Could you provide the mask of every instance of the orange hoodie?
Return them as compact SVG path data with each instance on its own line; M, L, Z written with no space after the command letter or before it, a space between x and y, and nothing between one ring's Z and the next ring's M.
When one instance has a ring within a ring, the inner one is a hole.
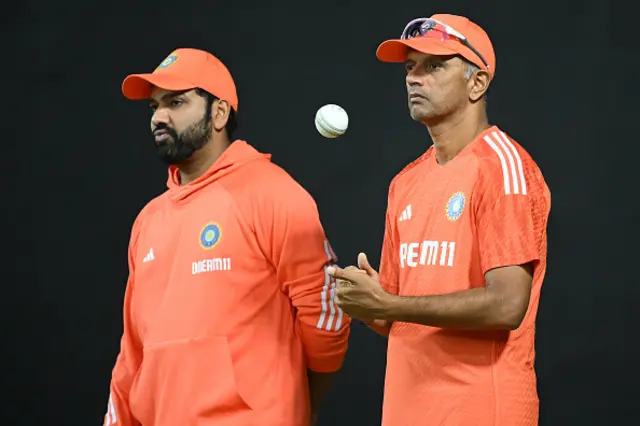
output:
M306 371L335 372L341 367L347 347L350 320L334 303L335 284L325 272L327 266L338 261L323 232L314 200L291 176L243 141L235 141L205 174L188 185L180 186L177 168L170 168L167 191L147 204L134 222L129 249L129 275L124 302L124 329L120 352L113 370L110 397L104 425L184 426L189 425L244 426L300 426L309 424L309 399Z

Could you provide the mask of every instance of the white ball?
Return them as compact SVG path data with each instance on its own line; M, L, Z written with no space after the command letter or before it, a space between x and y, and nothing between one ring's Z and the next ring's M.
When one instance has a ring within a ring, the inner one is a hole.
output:
M348 127L348 115L343 108L335 104L326 104L317 111L315 118L315 124L316 128L321 135L327 138L336 138L345 133Z

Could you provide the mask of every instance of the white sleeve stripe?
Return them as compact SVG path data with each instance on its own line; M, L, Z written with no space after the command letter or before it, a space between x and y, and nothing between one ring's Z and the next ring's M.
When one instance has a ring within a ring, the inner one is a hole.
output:
M332 315L327 326L326 330L331 330L331 324L333 321L333 310L334 306L338 314L335 324L334 330L339 331L342 324L343 312L337 305L335 301L337 289L337 283L334 277L330 277L332 284L333 289L332 294L331 300L332 310ZM326 251L328 261L330 261L337 258L331 246L327 240L325 240L325 253Z
M336 313L335 297L336 289L336 283L334 278L330 278L331 286L330 295L330 299L329 303L331 312L325 328L327 331L331 330Z
M527 186L524 176L522 159L515 146L503 132L492 132L493 138L489 135L484 136L484 139L499 157L502 169L504 182L504 188L505 194L518 194L527 195Z
M500 134L505 143L509 146L513 153L515 157L517 163L521 184L522 190L522 194L525 195L527 194L527 187L523 169L523 164L520 156L517 150L513 144L509 139L504 133L505 132L500 132Z
M107 408L107 412L105 415L104 425L107 426L115 425L116 423L116 417L115 408L113 402L112 393L110 393L109 396L108 404Z
M503 154L496 144L495 144L487 134L484 138L491 148L495 151L499 158L501 163L503 175L504 183L504 190L507 195L511 193L509 175L507 167L506 161Z
M115 407L113 403L113 399L111 394L109 400L109 402L110 406L111 418L113 424L116 424L116 416Z
M328 254L329 260L332 258L337 258L337 257L334 252L332 247L328 244L328 241L325 241L325 247L328 247Z
M323 328L326 315L327 311L327 294L329 290L329 286L331 281L330 277L326 270L326 265L324 268L325 281L321 295L321 301L322 307L320 317L316 327L319 329ZM329 247L328 240L324 240L324 249L328 260L332 259Z
M513 183L513 193L518 195L519 191L519 185L517 173L515 164L513 156L511 152L507 147L503 141L498 135L497 132L492 132L494 140L498 141L499 145L501 146L507 157L509 162L511 174L511 178Z
M320 317L316 327L319 329L322 329L327 311L327 293L329 285L330 280L330 276L328 274L326 270L327 267L325 265L324 271L325 277L325 281L321 295L321 303L322 307Z
M340 310L337 306L335 302L336 291L337 291L336 285L336 281L333 277L329 277L331 285L330 298L329 304L330 304L331 313L326 325L326 329L327 331L331 330L336 314L336 310L338 313L339 318L340 316ZM334 257L333 251L327 239L324 242L325 254L326 252L328 262L330 262ZM326 274L326 268L325 271Z
M343 316L343 312L336 304L336 307L338 311L338 316L334 329L334 331L339 331L341 327L342 323Z
M331 309L332 311L331 316L327 324L326 328L327 332L331 330L334 316L337 311L337 317L335 322L335 326L333 328L334 331L339 331L342 323L343 312L337 305L335 300L337 291L337 283L336 281L332 276L331 281L332 285L331 296Z
M324 269L325 275L325 281L321 295L321 301L322 307L320 317L316 327L319 329L331 330L335 319L335 325L334 330L338 331L342 325L343 311L335 304L336 286L335 280L330 277L326 270L326 265ZM335 256L332 249L329 244L328 240L324 240L324 249L327 256L327 261L331 261ZM327 317L327 312L330 311L328 318ZM325 325L325 319L327 320Z

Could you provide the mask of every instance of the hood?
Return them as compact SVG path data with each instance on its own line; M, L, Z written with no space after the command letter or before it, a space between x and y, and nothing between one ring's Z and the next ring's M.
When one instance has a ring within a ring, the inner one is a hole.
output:
M186 185L180 185L179 170L176 166L169 166L169 174L167 182L168 191L168 195L171 201L182 201L188 198L189 196L212 183L233 172L248 162L258 159L264 159L270 162L271 154L262 154L243 140L235 140L223 153L202 176Z

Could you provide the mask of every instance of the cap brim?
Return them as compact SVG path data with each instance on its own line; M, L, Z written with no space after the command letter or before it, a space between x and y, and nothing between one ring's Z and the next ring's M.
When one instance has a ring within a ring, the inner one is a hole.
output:
M153 86L161 88L165 90L174 91L179 91L192 89L197 87L183 78L177 77L169 73L161 73L159 74L133 74L125 78L122 85L122 92L125 97L132 100L141 100L150 98Z
M383 62L390 62L394 63L403 62L406 60L409 49L413 49L419 52L432 55L453 55L461 53L455 48L455 44L450 46L447 42L430 38L413 38L406 40L395 39L393 40L388 40L380 44L376 52L377 58Z

